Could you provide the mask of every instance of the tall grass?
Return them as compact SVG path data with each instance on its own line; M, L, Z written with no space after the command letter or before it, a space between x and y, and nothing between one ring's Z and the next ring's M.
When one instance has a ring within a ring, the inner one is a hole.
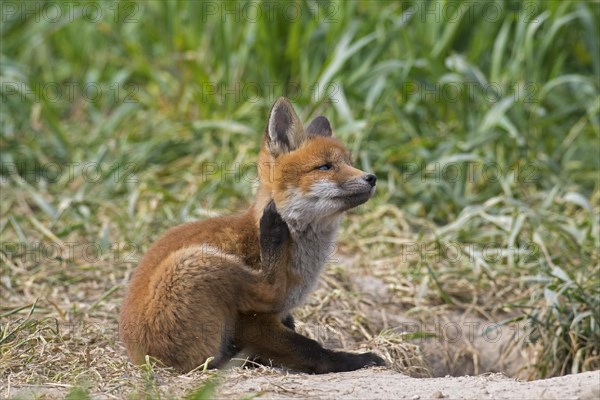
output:
M1 77L2 89L1 132L2 195L0 231L4 242L30 243L41 240L99 241L106 252L111 242L148 244L164 228L178 222L237 209L252 197L253 183L240 167L235 175L208 172L207 163L230 166L254 160L270 104L280 95L291 97L304 120L323 113L332 120L338 136L350 146L357 165L379 175L377 205L390 204L432 224L427 243L491 245L505 253L491 262L479 253L460 262L420 260L418 270L407 273L417 286L429 276L432 302L469 303L475 295L451 290L459 277L473 283L485 310L511 310L534 324L532 337L542 349L534 363L541 377L598 368L600 354L598 252L600 246L599 113L600 105L599 4L581 1L467 2L302 1L278 3L271 15L265 11L266 3L220 2L151 1L112 3L83 2L55 20L47 7L54 4L67 11L66 3L23 2L3 11ZM24 282L11 281L14 252L4 249L2 272L10 281L2 285L18 289ZM85 168L92 161L101 167L91 180ZM49 165L62 166L62 173L52 176ZM66 271L67 280L77 280L78 272ZM45 266L27 267L42 273ZM260 18L252 13L263 6ZM399 249L388 245L391 255Z

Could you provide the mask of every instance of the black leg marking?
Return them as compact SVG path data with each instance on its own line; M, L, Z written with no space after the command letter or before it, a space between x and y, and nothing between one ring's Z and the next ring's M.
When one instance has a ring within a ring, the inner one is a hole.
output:
M272 199L265 208L260 221L260 240L261 256L263 259L263 266L271 261L272 258L277 256L280 251L281 247L289 238L289 230L287 224L283 220L277 210Z
M289 328L294 331L295 331L295 321L292 315L290 314L287 315L287 316L282 319L282 321L283 325Z
M236 339L244 348L260 357L265 365L284 366L288 368L311 373L322 373L352 371L365 367L385 365L384 359L371 352L360 354L333 351L324 348L316 341L303 336L292 330L279 319L273 315L254 315L240 315L243 324L236 331ZM269 364L263 361L269 359Z
M229 336L225 336L222 340L219 353L214 360L209 363L209 368L219 368L228 362L236 355L242 350L235 344L233 337Z

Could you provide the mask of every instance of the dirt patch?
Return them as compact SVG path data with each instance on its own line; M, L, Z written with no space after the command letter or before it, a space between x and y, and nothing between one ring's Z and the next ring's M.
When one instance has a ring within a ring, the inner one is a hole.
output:
M525 382L512 379L502 374L488 374L480 376L451 377L422 379L414 378L385 369L367 369L353 372L312 376L303 374L264 374L259 372L250 376L246 375L242 377L235 372L231 372L225 382L218 391L217 396L223 398L238 397L249 394L255 394L262 398L292 398L325 399L349 398L364 399L433 399L437 398L460 399L571 399L590 400L600 398L600 371L590 372L543 380Z
M415 312L407 312L406 308L398 304L381 279L367 275L353 276L352 282L364 298L368 298L380 306L379 313L369 313L369 319L378 326L389 328L395 333L401 336L406 344L418 345L423 361L432 377L475 375L486 373L503 373L510 377L530 380L536 376L528 365L531 349L523 345L530 339L528 325L515 323L505 326L501 320L509 319L510 315L498 316L486 319L476 312L467 310L460 312L451 309L439 308L422 308ZM407 370L397 370L414 377L421 377ZM331 347L341 347L337 342ZM374 350L379 350L375 345Z
M263 368L252 370L234 368L223 373L215 394L210 398L223 399L248 398L283 399L336 399L340 398L355 399L493 399L594 400L600 397L600 371L589 372L536 381L519 381L500 374L487 374L476 376L433 378L413 378L385 368L375 368L343 373L319 375L285 372L277 369ZM0 398L64 398L70 389L69 385L17 385L0 390ZM159 378L160 383L155 391L165 398L179 398L200 385L207 378L198 374L178 376L168 374ZM113 399L131 396L131 392L116 390L109 394L105 391L92 392L91 397L95 399Z

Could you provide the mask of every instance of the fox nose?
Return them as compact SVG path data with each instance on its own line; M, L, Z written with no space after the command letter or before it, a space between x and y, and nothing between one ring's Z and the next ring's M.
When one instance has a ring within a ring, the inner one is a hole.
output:
M377 177L373 174L368 174L364 176L363 175L363 179L373 187L376 185Z

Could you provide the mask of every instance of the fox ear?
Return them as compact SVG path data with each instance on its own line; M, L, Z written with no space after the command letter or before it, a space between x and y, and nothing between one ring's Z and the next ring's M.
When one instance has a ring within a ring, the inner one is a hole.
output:
M330 123L326 117L322 116L318 116L310 123L306 129L306 134L310 136L317 136L317 135L329 137L332 136L333 132Z
M282 97L276 101L271 110L268 123L266 135L269 152L275 157L294 150L298 148L305 139L304 130L301 123L290 102L286 98Z

